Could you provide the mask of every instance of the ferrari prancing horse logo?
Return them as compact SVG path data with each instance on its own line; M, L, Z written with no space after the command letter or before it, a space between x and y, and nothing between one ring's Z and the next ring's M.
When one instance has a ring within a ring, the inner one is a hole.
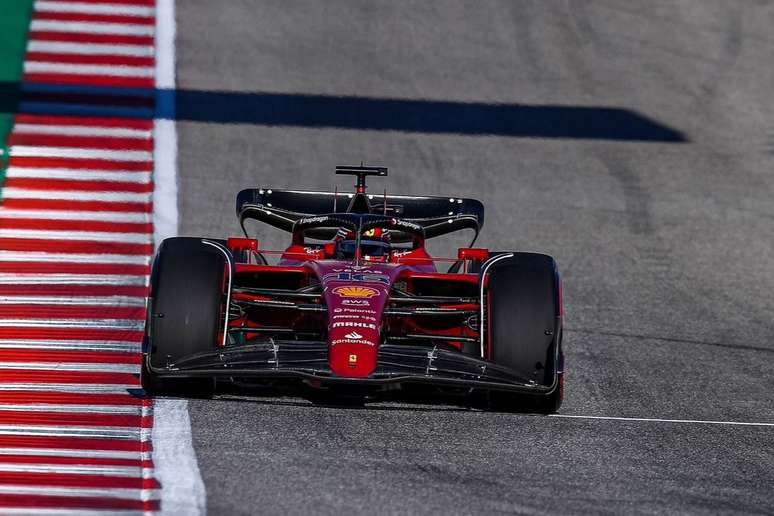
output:
M332 292L340 297L349 298L370 298L378 295L379 293L377 290L369 287L357 286L344 286L335 288Z

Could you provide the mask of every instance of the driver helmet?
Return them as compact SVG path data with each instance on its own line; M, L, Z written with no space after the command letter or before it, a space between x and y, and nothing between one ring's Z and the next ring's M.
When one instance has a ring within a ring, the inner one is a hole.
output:
M377 240L383 242L390 243L390 232L382 228L373 228L364 232L362 236L364 240Z

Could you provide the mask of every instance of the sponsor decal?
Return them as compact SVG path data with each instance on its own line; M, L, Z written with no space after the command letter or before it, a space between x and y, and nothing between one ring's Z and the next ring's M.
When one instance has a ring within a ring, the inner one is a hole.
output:
M354 306L369 306L370 302L366 300L350 299L344 299L342 302L343 305Z
M365 320L374 322L378 321L377 316L377 312L373 310L363 309L343 308L338 314L332 315L332 319L354 319Z
M356 272L374 274L379 274L382 272L378 270L369 269L370 265L353 265L348 267L342 268L332 268L331 271L341 273L351 273Z
M327 274L323 277L323 281L349 281L356 282L381 283L389 285L390 281L389 276L375 272L336 272Z
M350 366L351 367L355 367L357 363L357 355L355 354L350 354L348 358L348 362Z
M341 327L354 328L362 328L376 330L377 328L375 324L371 323L367 323L351 321L349 322L335 322L330 326L333 328Z
M368 309L364 309L354 308L344 307L346 308L339 308L335 309L335 312L339 313L341 312L357 314L371 314L375 315L376 311Z
M357 314L338 314L332 316L332 320L341 319L362 319L376 322L376 317Z
M357 286L343 286L333 289L333 293L340 297L347 298L370 298L378 295L379 291L371 287Z
M363 336L355 331L354 331L347 334L344 336L348 339L361 339L364 337Z
M391 218L391 225L399 227L409 228L417 232L422 231L422 226L418 224L411 222L394 218Z
M374 343L367 340L361 339L350 339L344 338L346 339L337 339L330 342L331 346L342 344L359 344L371 346L375 346Z
M330 220L330 217L324 216L317 216L315 217L311 217L298 219L296 223L299 224L309 224L321 222L320 223Z

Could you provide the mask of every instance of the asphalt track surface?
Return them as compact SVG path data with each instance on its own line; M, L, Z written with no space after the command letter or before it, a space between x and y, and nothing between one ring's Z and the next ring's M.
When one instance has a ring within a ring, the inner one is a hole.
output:
M557 256L565 283L566 310L567 396L560 414L689 420L774 422L774 295L774 67L774 6L769 2L712 0L631 2L597 1L360 1L178 1L178 83L188 94L179 96L179 121L181 234L216 236L239 233L232 207L236 191L248 186L331 188L333 165L365 162L390 166L390 192L480 197L489 210L481 242L493 249L536 250ZM314 513L722 513L774 513L774 427L540 417L468 411L445 406L382 404L361 410L317 407L293 398L225 398L190 403L194 442L212 514ZM466 125L454 120L461 103L475 103L484 119ZM421 119L384 122L384 99L402 101L386 106ZM355 120L339 95L367 98ZM293 106L299 99L317 102L310 117ZM604 128L612 116L621 118L619 138ZM283 240L261 233L261 241L278 246Z

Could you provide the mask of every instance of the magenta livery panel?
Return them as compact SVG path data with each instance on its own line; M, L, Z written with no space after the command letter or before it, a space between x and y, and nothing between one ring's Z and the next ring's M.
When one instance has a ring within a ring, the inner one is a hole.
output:
M403 267L376 263L363 266L344 266L338 261L319 261L310 265L322 282L325 300L329 310L328 329L329 360L331 369L339 376L348 377L367 377L376 370L378 347L381 342L381 324L390 288Z

